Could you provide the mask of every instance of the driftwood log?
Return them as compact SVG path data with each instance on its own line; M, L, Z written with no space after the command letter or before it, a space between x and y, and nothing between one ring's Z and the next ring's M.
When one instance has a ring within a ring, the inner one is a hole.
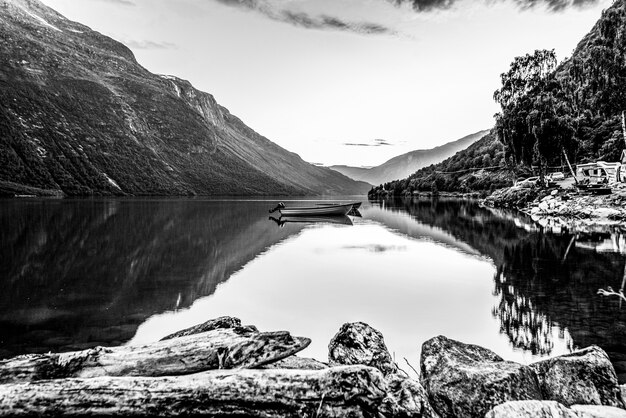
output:
M235 328L242 327L241 321L239 318L227 316L223 316L213 319L211 319L201 324L196 325L176 332L168 335L162 338L161 341L179 337L192 335L210 331L217 329ZM248 328L252 331L259 331L253 326L247 326L244 328Z
M379 409L386 395L384 378L378 370L365 366L345 366L319 370L218 370L177 377L103 377L87 379L59 379L20 384L0 385L0 416L110 416L114 415L131 416L169 416L186 415L276 417L375 417L388 416Z
M282 359L302 350L310 344L310 338L294 337L287 332L258 332L248 328L226 328L166 340L143 346L124 346L111 348L99 347L83 351L64 353L52 353L41 355L26 355L0 361L0 383L18 383L49 379L60 379L74 377L89 378L103 376L174 376L195 373L213 369L253 368Z

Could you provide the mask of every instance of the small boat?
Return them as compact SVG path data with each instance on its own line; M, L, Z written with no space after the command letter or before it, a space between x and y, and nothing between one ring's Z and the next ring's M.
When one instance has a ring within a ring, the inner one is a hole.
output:
M317 203L316 205L320 206L329 205L339 205L339 203L334 203L327 202L323 203ZM353 208L355 210L361 207L362 202L354 202L353 204L352 202Z
M278 210L282 216L321 216L319 215L328 216L344 216L353 209L353 203L343 204L331 204L319 205L308 207L295 207L287 208L281 201L274 209L270 210L270 214Z

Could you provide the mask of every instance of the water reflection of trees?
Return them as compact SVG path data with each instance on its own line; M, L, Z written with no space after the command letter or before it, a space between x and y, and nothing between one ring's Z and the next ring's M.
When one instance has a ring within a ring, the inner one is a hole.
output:
M116 345L131 339L138 326L153 314L189 306L196 299L210 294L233 273L270 246L299 231L302 227L291 225L280 229L266 219L266 203L205 202L193 200L135 201L86 201L10 201L0 206L0 305L0 357L19 353L76 349L97 345Z
M494 279L496 286L494 293L500 300L492 310L492 315L500 320L500 331L508 336L510 342L514 347L529 351L533 354L548 355L552 352L554 345L552 329L554 325L548 316L534 307L531 298L521 294L514 286L507 285L507 280L503 273L503 268L499 267ZM571 350L572 346L571 340L566 342ZM563 332L559 337L564 338Z
M552 329L557 326L562 337L569 333L572 341L565 341L571 348L597 344L608 352L622 381L626 381L626 307L621 309L618 298L600 297L597 290L611 286L616 289L620 287L626 262L625 256L608 248L608 242L621 242L620 231L606 231L602 234L544 234L528 220L511 212L493 210L480 207L474 203L461 201L402 199L384 202L386 209L406 212L417 221L441 229L492 259L498 270L494 278L494 294L498 297L492 313L499 319L501 332L507 335L513 346L538 354L550 354L555 344Z

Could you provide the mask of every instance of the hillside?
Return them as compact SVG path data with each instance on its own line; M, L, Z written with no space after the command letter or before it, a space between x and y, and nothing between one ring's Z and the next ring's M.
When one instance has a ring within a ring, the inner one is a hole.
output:
M466 148L487 134L487 129L467 136L462 138L428 150L417 150L397 156L378 166L370 168L362 168L346 166L331 166L330 168L339 172L353 179L367 182L376 185L395 180L404 178L415 172L421 168L440 162L453 155L459 151Z
M456 192L477 191L488 191L511 184L514 177L545 172L548 166L564 166L564 151L572 164L598 160L617 161L625 147L620 120L621 113L626 108L626 0L616 0L602 15L592 29L579 43L571 57L558 64L553 50L541 50L514 59L510 69L502 75L503 85L493 97L502 105L502 112L496 116L497 123L491 134L453 157L439 164L422 169L410 177L375 188L372 192L372 196L431 190ZM533 173L530 166L540 169ZM514 167L514 172L507 168Z
M542 168L552 165L560 165L565 151L572 162L585 162L598 160L617 161L625 146L621 130L621 114L626 108L626 4L625 0L616 0L603 13L589 33L581 40L569 58L558 64L554 50L546 49L515 58L509 70L502 74L502 86L493 96L503 109L496 117L496 132L507 146L510 159L517 164L532 165Z
M257 133L215 101L212 95L197 90L188 82L175 77L152 74L139 64L130 50L120 43L85 26L67 19L36 0L0 0L0 153L0 194L29 193L55 193L69 195L189 195L350 194L367 192L369 185L354 181L330 169L311 165Z
M407 178L383 184L371 190L369 196L374 197L390 195L401 195L414 192L469 192L486 191L511 185L512 177L508 170L504 168L504 150L502 145L496 138L493 133L489 133L465 149L440 163L424 167Z

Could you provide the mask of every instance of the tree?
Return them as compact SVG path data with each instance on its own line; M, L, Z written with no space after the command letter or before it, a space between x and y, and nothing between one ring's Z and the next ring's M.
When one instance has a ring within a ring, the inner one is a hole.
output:
M539 164L541 177L544 173L546 165L560 157L562 150L572 151L577 148L574 125L573 108L561 83L554 75L557 62L554 50L538 50L531 54L515 58L508 72L501 75L502 87L494 93L494 98L501 106L502 112L496 115L496 131L501 142L506 145L506 157L512 157L515 163L528 165Z

